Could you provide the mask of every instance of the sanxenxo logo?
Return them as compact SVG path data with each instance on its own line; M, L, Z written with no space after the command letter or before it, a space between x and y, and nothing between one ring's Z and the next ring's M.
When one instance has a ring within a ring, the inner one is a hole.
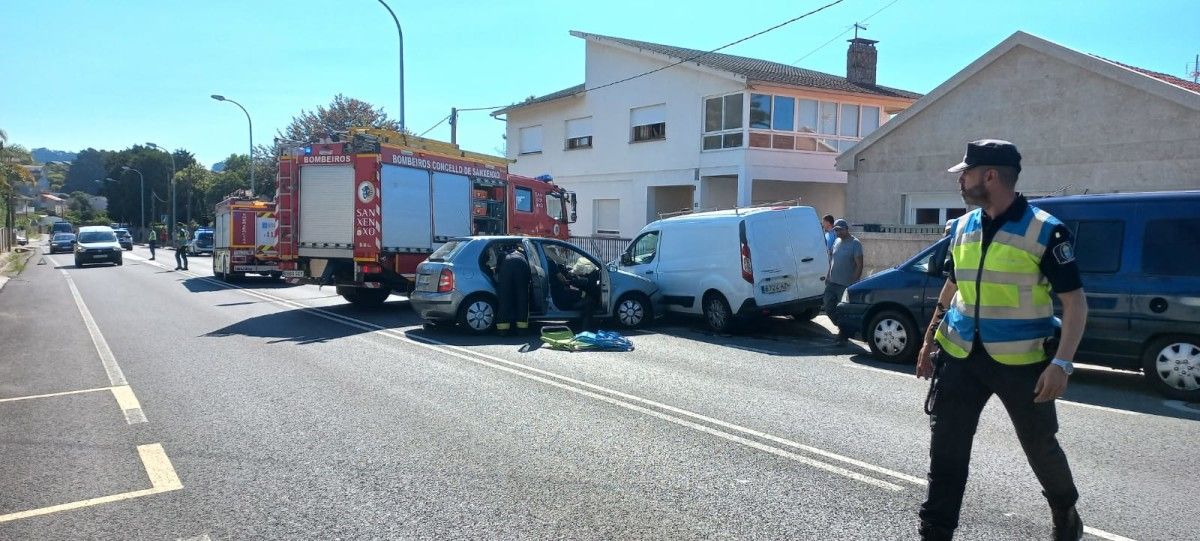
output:
M368 181L362 181L359 185L357 190L358 198L362 203L367 204L374 200L376 195L376 191L372 184Z

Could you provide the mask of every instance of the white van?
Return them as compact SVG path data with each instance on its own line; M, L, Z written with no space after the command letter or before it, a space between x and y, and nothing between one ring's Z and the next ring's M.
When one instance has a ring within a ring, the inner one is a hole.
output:
M740 209L689 214L656 221L645 226L621 256L620 267L624 270L648 278L659 286L668 311L703 315L709 327L717 331L728 331L737 317L783 314L809 320L819 313L829 261L819 220L813 207L785 206Z

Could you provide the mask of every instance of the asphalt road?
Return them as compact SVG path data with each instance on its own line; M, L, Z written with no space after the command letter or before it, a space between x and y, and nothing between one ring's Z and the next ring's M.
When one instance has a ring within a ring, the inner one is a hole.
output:
M921 406L928 383L913 378L910 367L873 362L862 347L836 348L825 345L825 326L774 319L741 336L711 336L687 320L670 319L631 337L638 349L625 353L567 353L538 348L534 338L477 337L421 326L405 300L395 296L379 310L355 310L328 288L294 287L261 278L228 285L212 279L209 257L191 258L190 272L173 272L173 251L161 250L155 263L140 246L118 267L74 268L70 255L46 256L0 290L0 539L570 538L575 539L914 539L915 512L924 495L929 430ZM1060 408L1061 433L1082 497L1080 508L1092 539L1189 539L1200 526L1194 500L1200 485L1194 465L1200 410L1156 397L1134 374L1087 368L1078 371ZM960 536L964 539L1045 539L1050 516L1002 407L993 399L978 430Z

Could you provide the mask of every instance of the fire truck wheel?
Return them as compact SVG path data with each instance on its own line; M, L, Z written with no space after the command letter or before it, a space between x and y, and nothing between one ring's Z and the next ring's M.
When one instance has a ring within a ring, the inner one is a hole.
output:
M383 304L391 294L390 289L382 288L348 288L341 294L346 300L357 307L364 308L370 308L377 307Z
M458 311L457 322L463 329L473 334L482 334L490 332L495 325L497 305L495 299L486 295L473 295L462 302Z

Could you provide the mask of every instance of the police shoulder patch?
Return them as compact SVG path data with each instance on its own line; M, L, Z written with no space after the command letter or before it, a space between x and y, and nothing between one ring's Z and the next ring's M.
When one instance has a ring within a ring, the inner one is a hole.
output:
M1060 243L1054 247L1052 251L1056 261L1060 264L1066 264L1075 261L1075 257L1073 247L1071 241L1066 241Z

